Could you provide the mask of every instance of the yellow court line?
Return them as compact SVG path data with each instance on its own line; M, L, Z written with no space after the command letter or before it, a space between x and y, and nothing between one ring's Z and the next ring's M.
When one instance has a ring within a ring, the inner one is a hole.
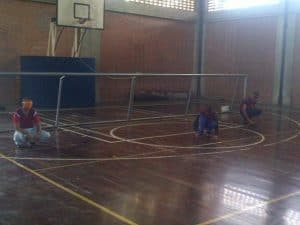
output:
M74 163L65 165L49 167L33 170L37 172L42 172L56 169L72 167L83 165L87 165L94 164L101 162L104 162L100 160L95 160L97 161L91 161L78 163ZM119 159L123 157L132 157L145 156L145 155L158 153L160 152L171 151L173 150L163 149L162 150L149 152L137 154L124 156L118 156L114 158ZM1 160L1 156L0 158Z
M87 137L95 140L100 141L111 144L115 143L111 141L108 141L108 140L93 136L89 135L73 130L61 127L58 128L64 131L80 135L84 137ZM43 118L50 121L54 122L56 121L47 118ZM106 135L108 136L112 139L113 139L110 135ZM71 126L77 128L79 127L73 126ZM87 132L91 132L91 130L87 129L90 130ZM45 123L46 124L50 125L51 124ZM85 128L80 128L81 130ZM85 130L87 130L86 128ZM102 135L101 133L100 135ZM104 134L103 136L105 136Z
M132 225L138 225L137 223L133 222L126 218L101 205L90 199L76 192L75 192L68 188L43 175L38 173L26 166L22 164L21 164L14 160L9 158L6 156L0 153L0 157L23 169L32 174L38 177L42 180L50 184L67 193L81 200L86 203L115 218L127 224Z
M295 192L285 195L272 199L263 203L257 204L253 206L247 207L244 209L218 217L198 224L196 225L208 225L219 222L244 213L253 209L259 208L265 206L281 201L295 196L300 195L300 191L296 191L298 192Z
M41 172L51 170L57 169L70 167L83 165L87 165L101 162L99 161L87 161L89 162L74 163L65 165L57 166L48 167L34 170L33 171L37 172Z

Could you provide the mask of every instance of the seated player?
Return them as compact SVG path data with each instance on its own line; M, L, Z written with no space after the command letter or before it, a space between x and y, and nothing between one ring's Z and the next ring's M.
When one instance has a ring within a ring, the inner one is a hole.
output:
M211 136L213 131L214 135L214 137L217 138L218 136L218 119L216 113L212 110L211 106L208 106L208 105L203 108L205 109L201 111L197 117L194 123L194 128L196 137L197 137L204 134L204 131L206 131L207 136Z
M253 95L253 97L249 97L243 100L240 106L240 113L243 119L243 123L246 124L254 124L252 118L255 117L259 116L262 112L262 110L257 108L256 109L256 104L259 97L259 93L258 92L254 92Z
M31 99L25 97L22 101L22 107L17 110L13 115L13 121L15 129L15 133L14 134L13 139L15 143L18 147L30 147L37 142L41 141L43 142L49 139L50 137L50 133L45 131L41 130L41 125L39 116L36 111L32 108L33 103Z

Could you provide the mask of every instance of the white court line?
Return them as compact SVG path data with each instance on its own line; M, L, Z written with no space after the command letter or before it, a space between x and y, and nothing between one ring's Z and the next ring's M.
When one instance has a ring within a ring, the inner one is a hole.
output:
M96 140L100 141L104 141L104 142L112 144L124 142L125 141L119 140L117 139L119 141L110 141L96 137L89 135L72 130L64 128L59 128L59 129L63 130L80 135L84 137L87 137ZM75 126L70 126L74 128L89 132L102 135L105 136L115 139L116 139L110 135L106 134L103 133L98 131L94 131L90 129L83 128ZM42 118L52 122L56 122L54 120L47 118ZM67 125L65 123L61 122L59 122L63 124L63 125ZM68 121L71 122L75 122L70 120ZM182 133L180 133L176 135L180 135ZM62 119L67 121L69 120L64 119ZM170 121L167 122L170 123ZM151 124L153 123L148 123ZM173 121L172 123L174 123ZM151 138L150 136L149 138Z
M117 140L119 141L110 141L100 138L89 135L72 130L64 128L58 128L60 129L86 137L96 140L101 141L103 141L107 143L113 144L131 141L143 140L157 138L161 137L165 137L178 136L188 134L192 134L195 132L188 132L171 134L155 136L146 137L131 139L126 139L126 141L118 139ZM108 137L116 139L116 138L110 135L102 133L103 132L96 131L89 129L74 126L71 127L85 131L96 134L99 134ZM183 122L165 121L163 122L159 122L162 123L185 123ZM234 127L229 127L226 129L235 128L239 128L243 126L241 125ZM53 120L48 118L44 118L47 120L52 122L56 122ZM146 123L142 125L151 125L154 123ZM63 119L63 120L71 122L74 122L71 120ZM137 124L131 124L134 125L140 125L140 123L135 123ZM61 122L61 123L65 125L65 123Z
M129 139L125 139L131 141L144 140L157 138L166 137L170 137L184 135L189 134L193 134L196 132L183 132L181 133L168 134L164 135L150 136L148 136L139 138ZM232 127L220 128L220 130L224 130L229 129L239 128L243 126L235 126L237 127ZM125 142L123 141L117 141L120 142ZM174 123L176 122L171 122ZM116 141L115 143L117 143Z
M86 159L78 158L60 158L40 157L8 157L6 158L17 160L30 160L51 161L100 161L98 162L107 161L116 161L137 160L141 160L162 159L183 158L195 157L193 156L212 155L223 154L236 152L247 151L254 149L255 148L244 148L240 149L228 150L216 152L197 153L191 154L185 154L179 155L179 154L163 156L155 156L135 157L120 157L100 158L84 158Z
M80 135L80 136L89 138L95 140L100 141L111 144L114 144L114 142L110 141L104 139L89 135L76 131L70 129L64 128L59 127L58 129L62 129L61 130L76 134ZM55 121L47 118L43 118L44 119L52 122L56 122ZM78 127L74 126L72 126L76 128ZM80 128L81 127L77 128L80 129ZM88 128L87 130L89 130Z
M276 116L285 118L285 119L293 122L298 125L299 129L300 127L300 122L299 122L295 120L290 117L283 115L282 115L275 113L271 113L271 114Z
M101 141L112 144L124 142L135 142L138 140L143 140L153 138L164 137L182 135L190 133L194 133L192 132L181 133L173 134L156 136L139 138L133 139L116 138L118 136L113 136L109 135L99 132L79 127L75 127L78 129L85 130L89 132L94 133L93 132L101 135L117 139L118 141L108 141L104 139L95 137L93 136L67 129L64 128L64 130L86 137L99 141ZM287 142L298 137L300 133L300 132L290 137L280 141L264 145L264 147L275 145L280 143ZM270 113L274 115L283 117L295 123L300 127L300 123L297 121L289 117L272 113ZM162 147L167 148L171 146L162 146L161 145L157 147ZM242 127L241 124L240 126L232 127L233 128L238 128ZM180 148L184 146L173 146L172 147L178 147ZM231 124L233 123L221 122L227 124ZM193 149L192 145L187 147L183 147L185 148L192 147ZM149 124L145 124L143 125L154 124L152 123L147 123ZM132 124L135 125L141 125L138 123L136 124ZM171 121L166 121L167 123ZM47 119L50 120L51 122L51 119Z
M156 136L139 138L133 139L125 139L121 138L122 140L119 139L119 141L110 141L104 140L108 143L112 144L124 142L134 142L138 140L142 140L147 139L162 137L174 136L187 134L190 133L195 133L193 132L188 132L184 133L181 133L165 135ZM297 134L283 140L276 142L264 145L265 147L275 145L280 143L287 142L299 136L300 132ZM294 120L291 118L286 116L282 116L289 120L295 123L300 127L300 123L298 121ZM91 136L82 134L78 132L78 134L89 137L94 139L99 140L98 138ZM240 126L230 127L228 128L238 128L243 127L243 125L239 125ZM158 145L158 147L166 147L164 148L172 147L170 146L168 146ZM193 146L182 147L184 148L190 148L188 147L194 148L199 146L191 147ZM170 121L169 121L165 121L165 123L175 123ZM147 123L143 125L151 125L154 123ZM281 116L281 115L276 114L272 113L272 114L277 116ZM131 124L134 125L142 125L139 123L135 123L137 124ZM108 136L112 138L116 138L116 137L109 135ZM234 123L229 123L225 122L225 124L232 124ZM172 146L173 147L179 147L180 149L180 146ZM245 130L252 131L248 129L247 129ZM100 141L103 140L105 139L100 139ZM220 142L216 142L219 144L220 144ZM212 144L214 143L210 143L208 144Z
M284 143L292 140L296 138L300 135L300 131L297 131L299 132L294 135L288 138L281 140L280 141L267 144L264 145L264 147L267 147L275 145L282 143ZM270 113L273 115L277 116L281 118L282 117L286 119L287 120L294 122L298 127L299 129L300 127L300 122L297 121L287 116L282 115L274 113Z
M290 137L283 140L277 141L279 142L274 142L269 144L265 144L264 147L266 147L276 145L282 143L288 142L296 138L300 135L300 132L299 132L293 136Z
M91 133L100 135L112 138L109 134L106 134L99 131L87 128L85 128L77 126L70 126L80 130L86 131ZM74 123L77 121L74 121L66 119L61 119L68 122ZM59 123L63 123L64 125L68 125L65 123L61 122Z
M78 134L82 136L91 138L97 140L102 140L108 143L112 144L124 142L124 141L121 140L117 141L110 141L96 137L84 134L84 133L77 132L69 129L63 128L59 128L70 132ZM115 139L117 139L111 136L112 135L105 134L101 132L97 131L95 131L88 129L75 126L71 126L71 127L93 133L98 134L109 137ZM52 122L56 122L54 120L47 118L43 118L45 119ZM163 123L177 123L175 122L167 121ZM176 133L175 135L181 135L186 133ZM155 138L155 136L151 137L145 137L149 139L151 138ZM65 123L61 122L59 122L65 125L66 125ZM74 122L70 120L68 121L70 122ZM175 134L170 134L170 136L171 136ZM67 121L69 120L64 119L62 119ZM154 124L152 123L147 123L150 124ZM193 132L188 132L191 133L195 133ZM137 139L132 139L135 140ZM139 124L138 122L137 124ZM138 138L137 140L139 140Z
M117 139L120 141L115 141L112 143L118 143L131 141L144 140L157 138L166 137L178 136L183 135L189 134L193 134L196 132L192 131L194 132L185 132L170 134L163 135L151 136L142 137L140 138L126 139L127 141ZM222 125L227 128L220 128L220 130L232 129L239 128L243 127L243 125L233 126ZM148 125L152 125L156 123L151 122L153 123L142 123L144 124L139 123L127 125L124 126L135 126L144 125L142 126ZM164 121L166 122L158 122L161 123L173 123L171 124L178 123L185 123L184 121L180 122ZM114 137L110 135L111 138L115 138Z
M83 137L87 137L98 141L102 141L111 144L113 144L125 142L130 142L134 143L134 142L138 143L137 140L143 140L157 138L162 137L181 136L179 135L191 134L195 132L189 132L172 134L162 135L157 136L145 137L133 139L122 139L112 136L112 132L108 137L117 139L119 141L110 141L100 138L82 133L72 130L64 128L59 128L59 129L80 135ZM159 147L168 148L172 147L179 148L198 148L202 146L200 145L182 147L184 146L177 146L157 145L151 144L152 147ZM135 123L137 124L124 125L127 126L150 125L153 125L153 123L143 123L145 124ZM229 126L228 127L223 129L239 128L243 126L241 125L233 127ZM90 132L92 130L74 126L73 127L84 130ZM183 122L179 122L165 121L162 123L185 123ZM213 142L215 143L204 144L207 145L220 144L224 142ZM55 121L50 119L46 118L44 118L50 121L54 122ZM225 148L234 148L232 147L222 147ZM235 139L234 141L241 140L239 139ZM146 146L148 144L142 143ZM213 147L216 148L220 148L218 147ZM97 132L95 133L99 133L101 132Z
M66 131L72 133L77 134L83 137L85 137L99 141L104 142L111 144L113 144L113 142L108 141L104 139L99 138L97 137L85 134L69 129L65 128L58 128L64 131Z
M97 131L90 129L80 127L76 126L70 126L80 130L89 132L91 133L100 135L114 139L115 139L115 138L108 134L107 134ZM87 135L83 133L81 134L81 133L77 131L76 134L83 135L83 136L91 138L97 140L103 140L104 142L112 144L124 142L124 141L116 139L119 140L117 141L110 141L100 138L89 135ZM135 109L135 111L142 111L145 113L150 113L163 114L160 112L156 112L147 110L139 109ZM155 136L151 137L147 137L143 138L141 140L159 137L159 136ZM175 134L174 136L187 134L189 134L188 132L186 133L181 133ZM77 122L75 121L74 121L66 119L63 118L62 120L70 122ZM47 120L52 122L56 122L53 120L48 118L44 118ZM164 135L166 136L160 136L162 137L168 137L169 135ZM79 117L80 117L80 114L74 114ZM140 139L132 139L133 141L138 140L140 140ZM71 132L69 129L64 129L67 131ZM66 123L60 122L61 123L65 125L66 125ZM48 116L44 114L40 114L46 116L46 117ZM231 127L234 128L239 128L237 127ZM173 115L171 114L166 114L169 115ZM172 133L170 136L173 136ZM190 134L192 133L194 132L190 132ZM75 131L73 132L74 134L75 132ZM226 123L229 124L231 123ZM169 120L168 122L170 122Z
M84 158L86 159L78 158L59 158L43 157L37 158L39 157L10 157L8 158L19 160L31 160L52 161L111 161L132 160L141 160L162 159L183 158L187 158L196 156L209 155L223 154L236 152L243 151L248 151L256 148L251 147L253 148L246 148L229 150L214 152L203 153L187 154L178 155L178 154L174 155L162 156L157 156L137 157L126 157L106 158ZM298 124L300 123L290 118L287 119L289 119Z
M85 161L87 162L75 163L74 163L66 165L56 166L43 168L35 170L34 171L38 172L42 172L51 170L55 169L66 168L75 167L83 165L89 165L99 163L99 161ZM167 150L158 150L160 151L155 151L142 153L138 154L132 154L125 156L118 156L118 158L129 157L139 157L149 155L166 151ZM170 149L169 151L171 151ZM115 158L114 156L113 158Z
M242 148L256 145L264 142L265 140L265 138L263 134L259 133L259 132L244 128L240 128L241 130L245 130L249 132L253 133L259 136L260 138L260 140L259 141L248 144L236 146L217 146L213 147L185 146L164 145L157 144L153 144L136 141L129 140L119 136L115 135L115 132L119 129L125 127L130 127L140 125L146 125L144 124L128 124L130 125L125 125L113 128L110 132L110 135L115 138L121 140L119 141L124 141L130 143L148 146L155 147L166 148L170 148L189 149L201 148L212 149L218 149L223 148L221 149L238 148ZM152 125L156 123L150 123Z
M135 111L146 114L150 114L150 113L152 114L164 116L174 116L179 115L179 116L182 114L172 114L163 112L159 112L150 110L138 109L133 108L133 112Z

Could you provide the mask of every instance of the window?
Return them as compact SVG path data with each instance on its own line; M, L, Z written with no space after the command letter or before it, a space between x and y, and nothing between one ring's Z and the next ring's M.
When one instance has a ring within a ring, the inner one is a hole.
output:
M214 11L228 10L232 9L247 8L254 7L258 6L271 5L279 4L281 0L208 0L208 10L209 12Z
M134 2L144 4L152 5L162 7L171 8L180 10L191 11L195 11L195 0L125 0L128 2Z

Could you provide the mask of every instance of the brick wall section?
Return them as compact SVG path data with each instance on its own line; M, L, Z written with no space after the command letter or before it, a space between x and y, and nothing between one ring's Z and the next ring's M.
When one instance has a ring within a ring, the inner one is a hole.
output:
M272 103L273 90L276 47L277 23L278 17L261 17L259 18L253 18L234 20L212 22L207 25L206 31L207 33L205 51L205 73L240 73L249 75L249 84L248 88L249 94L256 90L260 91L261 95L261 100L265 103ZM207 83L207 94L215 96L220 95L227 97L232 95L232 90L234 87L234 83L225 85L223 82L212 81Z
M101 72L130 72L159 73L193 73L193 65L194 23L147 17L109 12L105 13L105 29L102 35L101 44ZM136 88L138 92L142 90L151 91L163 91L182 92L187 91L190 83L190 79L158 78L147 79L138 80ZM127 98L129 94L130 81L110 80L100 80L101 94L102 99L110 99Z
M46 4L34 3L30 1L12 0L0 0L0 67L0 71L20 71L20 56L26 55L45 56L47 51L50 18L56 16L56 9L54 5ZM6 78L0 77L0 104L11 105L16 104L19 98L19 83L18 79L12 78ZM71 51L72 41L72 34L70 29L66 29L62 36L60 43L57 49L57 55L62 56L69 56Z
M102 32L101 43L101 57L100 68L101 72L134 72L171 73L191 73L193 68L194 23L192 23L125 14L109 12L105 12L105 28ZM20 63L19 56L26 55L45 56L47 50L49 26L50 18L56 15L56 5L38 3L29 1L15 0L0 0L0 71L20 71ZM137 89L158 90L186 91L189 83L188 79L169 79L153 79L146 82L141 82L137 85ZM99 79L100 85L100 99L105 100L109 100L113 98L121 98L128 95L128 81L121 82L118 80ZM0 78L0 104L15 104L19 97L19 87L18 80L10 78L8 79ZM73 36L72 29L66 28L61 38L57 51L57 56L69 56L73 40Z

